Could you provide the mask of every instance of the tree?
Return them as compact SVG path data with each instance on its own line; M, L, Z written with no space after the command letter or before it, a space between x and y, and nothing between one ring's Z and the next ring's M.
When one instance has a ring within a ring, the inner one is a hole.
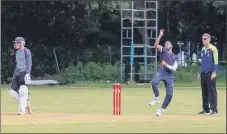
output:
M93 54L94 60L98 61L101 59L105 62L105 57L97 59L98 55L103 54L103 51L97 52L93 50L98 48L97 46L97 40L100 46L107 44L114 48L117 48L116 44L120 44L120 30L113 30L117 28L107 26L110 25L120 26L118 5L116 2L112 2L79 0L80 1L7 1L3 1L2 4L2 56L2 81L8 82L7 78L12 77L14 62L11 62L15 57L10 56L10 51L13 47L12 42L16 36L22 36L26 38L26 46L33 52L33 60L32 75L36 77L42 77L48 74L52 75L56 73L56 67L53 52L53 48L56 48L58 58L60 67L62 69L66 67L71 63L77 63L78 60L85 62L85 50L90 47L95 53ZM91 58L87 60L93 60Z

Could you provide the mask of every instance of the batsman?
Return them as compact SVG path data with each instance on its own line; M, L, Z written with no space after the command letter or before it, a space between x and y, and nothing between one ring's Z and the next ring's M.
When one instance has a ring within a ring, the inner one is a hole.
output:
M27 113L30 114L32 113L31 108L28 97L28 83L29 85L31 81L30 72L31 72L32 60L31 53L29 49L25 47L25 41L23 37L16 37L14 41L14 47L16 50L16 67L13 75L12 80L10 87L10 88L8 91L9 96L15 98L19 105L18 110L18 115L23 115Z
M164 112L167 107L171 101L172 100L173 92L174 73L176 70L178 65L177 61L177 57L173 52L172 54L172 49L173 45L172 45L171 41L166 41L164 47L160 45L159 44L160 40L164 33L164 31L162 28L158 37L156 40L154 45L157 50L161 53L161 57L162 61L161 65L159 69L152 79L151 83L155 97L149 104L151 106L160 103L159 91L158 86L160 82L160 81L164 81L166 90L166 95L163 103L161 107L162 108L157 109L156 115L159 116L163 115Z

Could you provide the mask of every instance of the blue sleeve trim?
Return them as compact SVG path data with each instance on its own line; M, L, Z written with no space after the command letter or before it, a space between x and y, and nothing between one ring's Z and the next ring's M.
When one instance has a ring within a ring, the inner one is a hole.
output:
M213 68L213 72L218 72L218 64L214 64Z

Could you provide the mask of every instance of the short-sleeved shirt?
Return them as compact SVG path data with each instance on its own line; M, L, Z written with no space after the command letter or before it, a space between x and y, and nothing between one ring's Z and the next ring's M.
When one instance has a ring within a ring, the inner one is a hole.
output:
M218 51L216 47L211 44L210 45L208 48L204 47L202 49L201 53L201 57L202 63L200 69L200 73L216 72L218 72Z
M173 66L176 61L178 60L177 56L173 53L169 53L167 49L165 47L161 47L161 52L160 50L161 56L161 61L165 61L168 65ZM168 73L172 74L175 72L171 70L166 67L160 66L160 71L164 71Z

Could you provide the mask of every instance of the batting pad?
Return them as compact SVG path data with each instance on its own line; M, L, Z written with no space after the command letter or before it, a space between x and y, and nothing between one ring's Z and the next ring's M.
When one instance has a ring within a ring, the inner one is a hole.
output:
M15 98L18 103L19 99L19 94L14 90L10 89L9 91L8 89L8 95L11 97Z
M19 106L18 113L21 114L25 114L26 112L27 103L28 97L28 87L25 85L21 85L19 91Z

